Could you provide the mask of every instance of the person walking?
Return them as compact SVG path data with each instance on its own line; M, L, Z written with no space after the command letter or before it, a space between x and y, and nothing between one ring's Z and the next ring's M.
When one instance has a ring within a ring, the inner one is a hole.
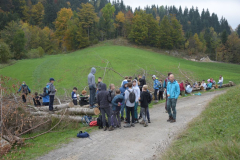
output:
M23 103L26 103L26 101L28 93L32 93L31 92L30 88L26 85L25 81L23 81L22 84L19 89L17 93L21 92L22 90L22 99Z

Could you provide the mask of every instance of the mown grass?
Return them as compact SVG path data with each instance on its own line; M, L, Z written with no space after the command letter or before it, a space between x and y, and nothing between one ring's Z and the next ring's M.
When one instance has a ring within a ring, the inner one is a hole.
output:
M200 159L217 159L221 160L228 159L240 159L240 102L239 98L240 94L240 86L238 86L228 90L225 94L215 98L212 101L201 115L192 122L189 125L188 129L181 134L174 142L163 156L163 159L179 160L181 159L185 160Z
M156 71L162 72L165 76L169 71L180 75L178 68L179 62L182 70L188 72L192 72L194 77L198 80L207 79L211 77L218 80L219 75L223 75L225 84L229 81L233 81L239 85L240 81L239 77L240 73L240 65L220 63L204 63L188 61L187 60L165 55L150 51L148 51L131 47L117 46L108 43L104 43L100 46L92 47L66 54L52 55L37 59L31 59L18 61L16 64L0 69L0 74L14 78L16 78L20 81L26 81L26 82L32 90L41 91L48 81L49 77L53 77L57 80L55 85L58 90L58 95L63 94L64 93L63 88L68 89L69 95L73 87L78 87L80 92L87 84L87 76L89 73L92 66L106 67L106 63L100 58L108 59L109 63L108 67L111 67L124 76L127 75L133 75L142 74L139 67L143 68L148 71L147 81L152 81L149 75L156 74L159 76ZM122 79L119 75L111 71L107 71L103 81L108 85L112 83L119 87ZM105 71L98 68L97 69L96 77L103 76Z

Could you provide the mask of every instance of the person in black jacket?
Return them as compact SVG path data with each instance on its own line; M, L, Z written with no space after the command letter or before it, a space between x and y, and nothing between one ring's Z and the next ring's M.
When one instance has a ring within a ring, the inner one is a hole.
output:
M146 86L146 83L145 76L141 76L143 77L139 76L139 80L140 84L139 83L140 92L142 92L142 88L145 84Z
M141 93L139 101L141 102L141 111L143 119L140 123L140 124L144 124L144 127L147 127L148 126L147 117L147 113L148 105L151 101L151 96L149 92L146 90L148 90L148 86L146 85L144 85L142 89L142 93Z
M114 129L114 128L111 123L111 117L110 112L111 112L109 104L111 101L111 96L107 90L106 90L107 88L105 83L102 83L101 85L101 89L97 95L97 102L100 107L100 111L102 115L102 118L103 128L105 132L107 129L106 123L106 119L105 114L107 114L109 127L109 131L115 130Z

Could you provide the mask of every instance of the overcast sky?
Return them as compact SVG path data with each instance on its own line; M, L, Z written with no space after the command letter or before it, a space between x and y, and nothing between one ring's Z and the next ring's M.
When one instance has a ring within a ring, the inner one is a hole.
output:
M228 21L229 25L234 29L240 24L240 0L124 0L125 5L128 5L132 7L133 11L134 11L136 7L140 6L142 9L146 6L148 5L150 6L154 4L159 6L164 5L170 6L171 5L175 5L178 9L181 4L183 11L185 7L191 8L192 6L197 7L198 7L200 14L201 14L203 7L206 11L207 7L212 15L212 11L213 12L217 14L220 21L221 16L225 17Z

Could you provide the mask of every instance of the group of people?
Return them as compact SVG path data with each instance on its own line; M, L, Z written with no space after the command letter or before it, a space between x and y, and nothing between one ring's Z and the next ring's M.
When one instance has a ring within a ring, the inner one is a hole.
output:
M123 127L129 128L134 127L137 122L138 124L140 119L144 119L140 123L146 127L150 122L149 105L153 98L148 89L148 85L146 85L146 81L145 76L139 76L134 78L130 77L127 77L123 80L119 89L115 89L115 84L110 84L108 90L106 84L102 82L102 78L98 76L98 83L95 82L95 76L96 70L93 66L88 76L88 83L90 94L91 95L87 95L87 91L83 90L80 95L76 93L78 88L74 87L71 95L72 99L74 105L78 105L78 98L79 100L79 105L83 106L88 104L91 109L96 107L96 103L98 105L102 116L103 129L105 132L108 128L110 132L116 128L116 127L121 128L121 122L125 121L126 125ZM168 73L168 77L164 81L160 80L154 75L152 76L154 93L154 97L155 103L162 99L163 101L163 95L165 92L166 100L165 106L166 112L170 115L167 121L172 123L176 122L176 106L179 95L184 95L186 91L186 93L190 93L192 88L191 84L187 80L184 85L183 81L179 83L174 79L174 75L172 73ZM44 105L49 107L49 111L53 112L54 97L57 90L54 85L55 79L51 77L46 85L43 90L43 94L38 95L37 91L33 97L34 105L37 106ZM22 96L23 102L26 102L26 97L31 91L24 81L18 92L22 92ZM202 87L207 90L212 88L215 81L211 77L206 85L204 79L201 84L194 84L194 87ZM222 85L224 77L220 76L218 84ZM141 106L140 112L138 117L138 106ZM40 102L40 99L43 99L43 103ZM107 120L105 119L107 114Z

